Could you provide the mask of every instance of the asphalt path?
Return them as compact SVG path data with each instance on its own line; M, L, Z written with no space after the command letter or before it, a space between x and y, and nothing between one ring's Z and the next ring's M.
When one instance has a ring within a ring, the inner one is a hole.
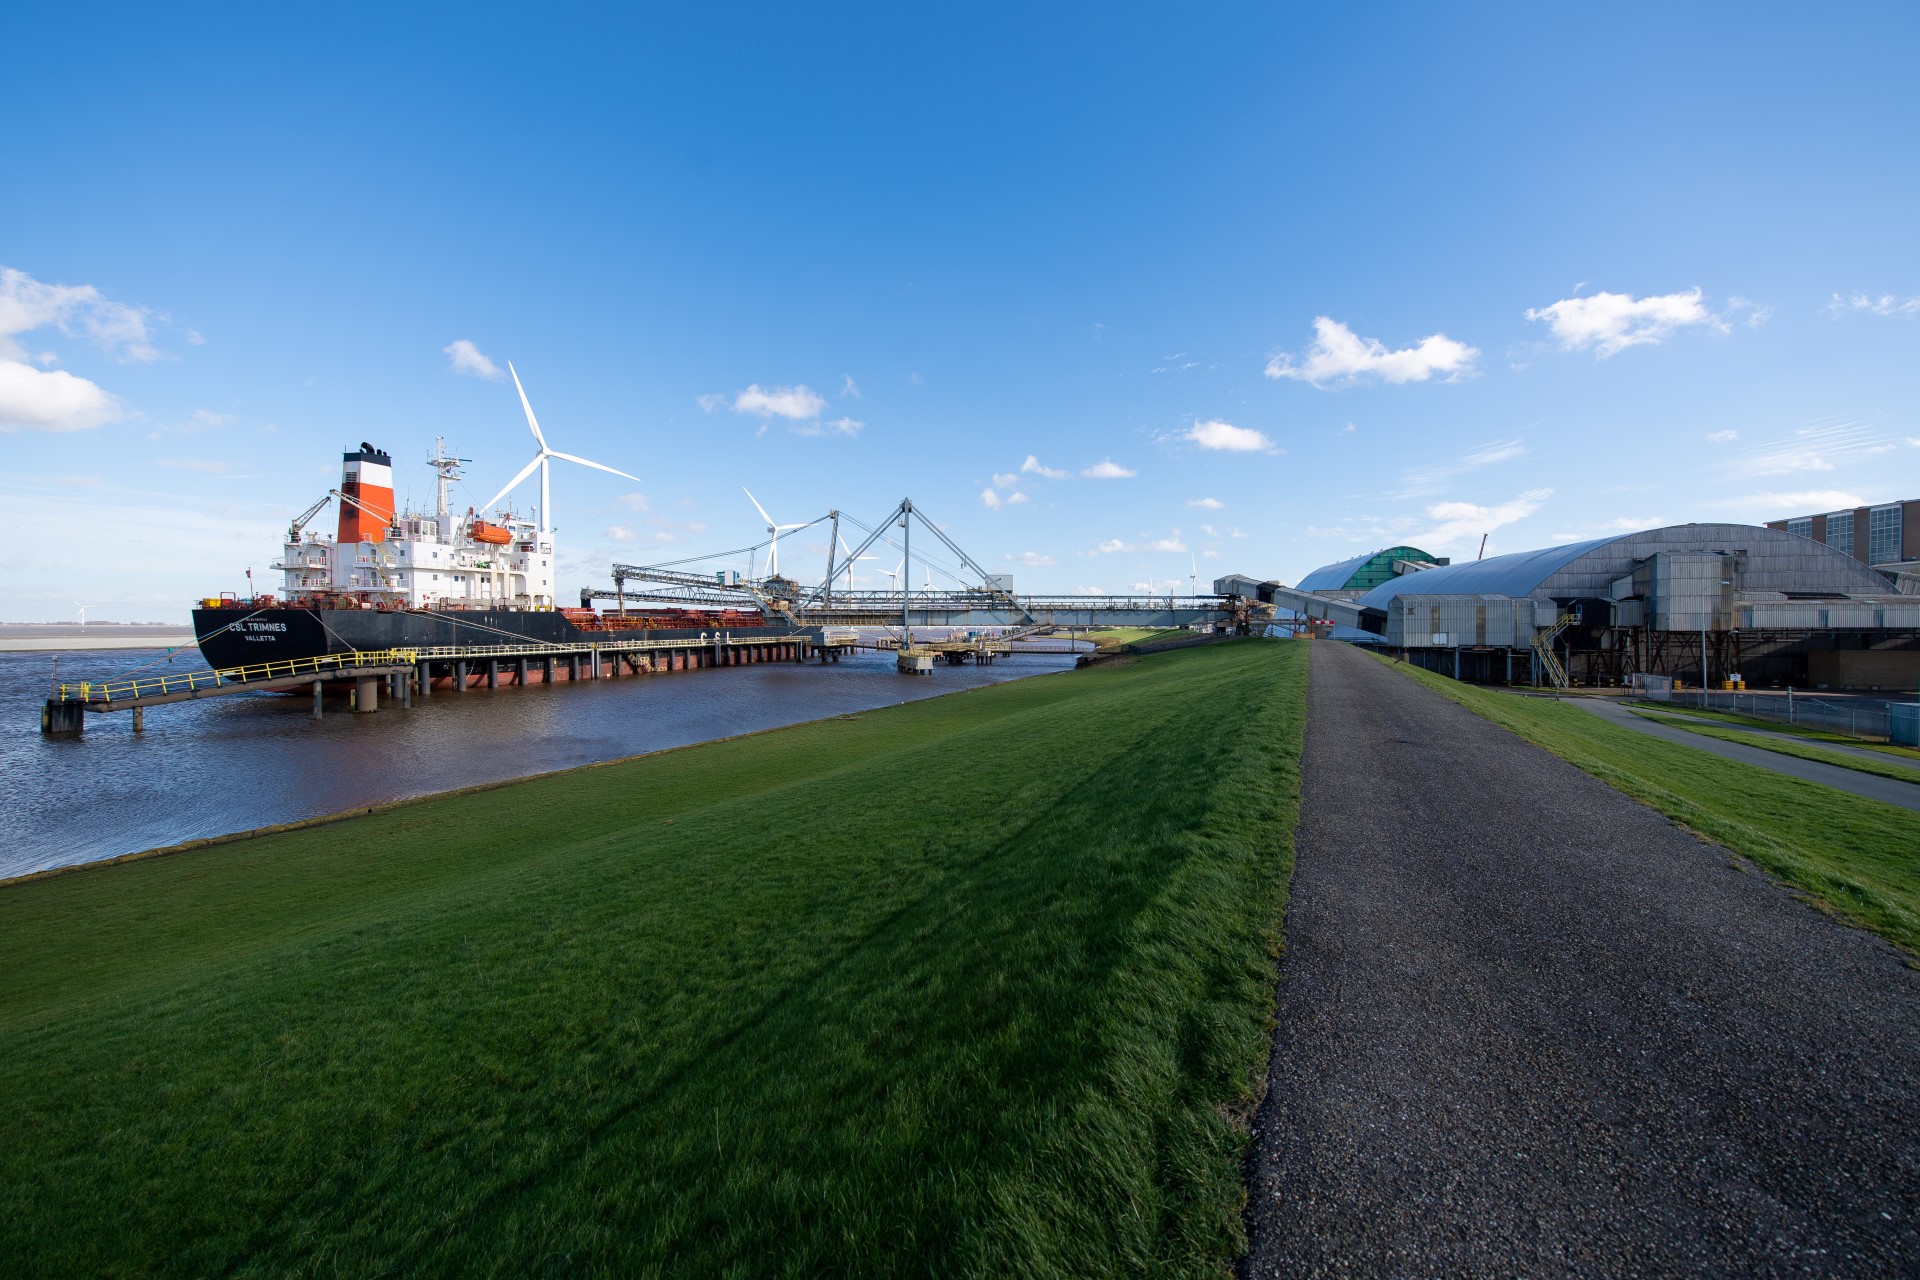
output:
M1920 977L1888 943L1820 915L1766 878L1583 773L1343 644L1313 644L1302 812L1268 1093L1257 1115L1249 1172L1247 1276L1912 1275L1920 1261Z
M1692 714L1642 706L1641 710L1663 718L1655 723L1703 726L1709 728L1733 730L1776 741L1798 743L1886 764L1904 764L1915 769L1916 779L1920 779L1920 761L1876 750L1871 747L1813 738L1781 730L1760 727L1752 724L1709 719Z
M1920 812L1920 775L1912 782L1890 779L1846 767L1807 760L1758 747L1718 739L1650 720L1616 704L1585 698L1575 700L1582 707L1608 721L1637 732L1786 775L1826 785L1842 791Z

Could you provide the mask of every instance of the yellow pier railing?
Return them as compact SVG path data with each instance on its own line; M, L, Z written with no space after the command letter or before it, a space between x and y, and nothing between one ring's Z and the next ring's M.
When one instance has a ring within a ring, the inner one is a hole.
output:
M222 686L323 675L330 672L414 663L418 651L394 649L377 651L351 651L221 669L91 682L60 682L53 687L53 699L65 702L108 703L215 688Z

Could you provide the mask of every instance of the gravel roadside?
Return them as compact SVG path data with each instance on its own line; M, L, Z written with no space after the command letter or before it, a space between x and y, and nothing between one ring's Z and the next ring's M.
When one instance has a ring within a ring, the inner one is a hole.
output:
M1313 646L1302 809L1269 1092L1258 1114L1249 1174L1247 1276L1911 1274L1920 1255L1920 976L1885 942L1822 917L1756 872L1590 777L1342 644Z

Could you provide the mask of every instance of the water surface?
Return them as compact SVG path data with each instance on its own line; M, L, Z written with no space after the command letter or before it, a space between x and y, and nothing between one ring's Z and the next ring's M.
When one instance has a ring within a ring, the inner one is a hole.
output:
M45 738L38 720L56 659L63 679L101 679L143 665L148 673L205 669L191 648L166 660L160 652L0 653L0 877L99 859L185 841L904 702L1072 667L1071 655L1021 655L984 668L940 666L931 678L898 676L891 654L864 654L833 664L770 664L571 684L436 693L410 708L356 716L330 697L323 720L311 720L309 695L242 694L148 709L145 733L135 735L127 713L92 716L80 738Z

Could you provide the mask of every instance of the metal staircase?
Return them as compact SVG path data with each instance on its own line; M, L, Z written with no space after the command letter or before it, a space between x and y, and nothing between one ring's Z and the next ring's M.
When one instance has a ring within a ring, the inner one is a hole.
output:
M1544 631L1536 633L1531 643L1541 672L1545 675L1548 684L1557 689L1569 688L1569 680L1565 667L1553 649L1553 642L1577 621L1577 615L1570 613L1562 613L1553 625Z

